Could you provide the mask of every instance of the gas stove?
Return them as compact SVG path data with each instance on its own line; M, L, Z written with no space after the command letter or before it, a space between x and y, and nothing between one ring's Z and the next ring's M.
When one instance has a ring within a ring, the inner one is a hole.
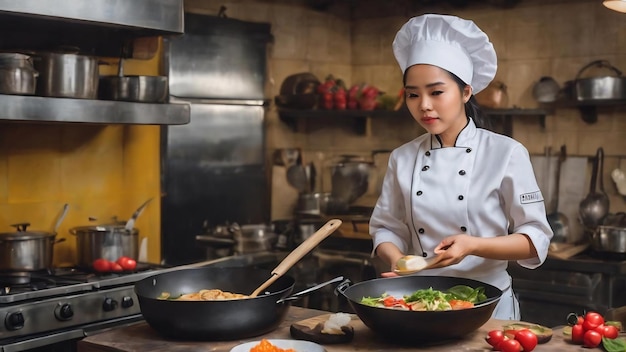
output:
M78 268L57 268L45 271L20 274L0 274L0 351L23 351L61 341L82 338L90 332L106 327L139 321L142 318L137 298L134 292L134 283L144 278L167 270L167 268L149 264L140 263L136 271L116 273L98 273Z

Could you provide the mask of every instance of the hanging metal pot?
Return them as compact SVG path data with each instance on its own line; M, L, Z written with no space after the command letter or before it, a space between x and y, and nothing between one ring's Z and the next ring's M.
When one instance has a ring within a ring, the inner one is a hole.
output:
M626 99L626 77L622 77L622 72L605 60L597 60L591 62L580 69L574 81L569 81L565 83L564 92L565 98L581 102L607 101L610 100L622 100ZM601 76L585 78L581 78L583 72L592 67L603 68L611 70L614 76Z

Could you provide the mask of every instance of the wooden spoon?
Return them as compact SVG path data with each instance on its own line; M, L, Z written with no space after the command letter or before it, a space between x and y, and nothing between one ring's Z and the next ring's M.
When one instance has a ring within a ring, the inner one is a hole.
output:
M331 219L324 225L286 256L271 272L271 277L258 287L249 297L255 297L283 275L296 263L322 241L340 227L342 221L338 219Z

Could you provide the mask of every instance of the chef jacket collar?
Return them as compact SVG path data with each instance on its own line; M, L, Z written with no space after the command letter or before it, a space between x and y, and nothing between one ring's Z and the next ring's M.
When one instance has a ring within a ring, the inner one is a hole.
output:
M472 118L468 117L466 126L462 129L457 137L455 142L454 147L469 147L472 143L476 136L477 128ZM443 144L439 135L431 135L431 149L438 149L443 147Z

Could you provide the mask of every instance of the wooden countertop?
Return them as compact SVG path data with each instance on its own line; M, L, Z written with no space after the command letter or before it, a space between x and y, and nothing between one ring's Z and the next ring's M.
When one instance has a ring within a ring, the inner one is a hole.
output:
M125 327L114 328L95 335L89 336L78 342L78 352L136 352L143 351L158 352L165 351L208 352L228 352L233 347L241 343L259 340L263 338L274 338L291 339L289 328L292 323L322 315L329 314L328 312L291 306L286 318L276 330L263 336L235 341L211 342L174 341L164 339L144 321ZM512 321L490 320L477 331L468 335L464 338L436 345L427 346L411 347L390 345L388 341L383 340L363 324L360 320L356 319L353 323L355 334L352 342L345 344L324 345L327 352L338 352L365 351L369 352L400 351L491 351L491 347L483 340L488 331L499 328ZM548 343L538 345L535 351L589 351L581 346L571 344L565 341L561 329L555 329L553 337Z

